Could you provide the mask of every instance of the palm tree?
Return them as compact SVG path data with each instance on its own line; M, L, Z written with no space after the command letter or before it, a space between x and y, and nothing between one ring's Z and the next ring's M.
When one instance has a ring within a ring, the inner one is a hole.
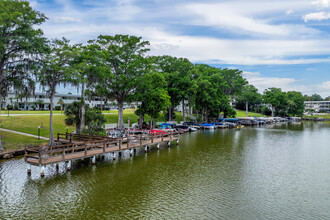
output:
M58 104L61 106L61 114L62 114L64 102L62 96L57 103Z

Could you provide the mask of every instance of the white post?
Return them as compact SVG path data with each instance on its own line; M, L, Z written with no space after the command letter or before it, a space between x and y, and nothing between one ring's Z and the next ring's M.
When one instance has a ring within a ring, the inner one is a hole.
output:
M70 171L72 167L71 160L69 160L67 164L67 171Z
M160 144L158 142L157 147L158 150L160 148Z
M94 155L92 158L92 165L95 165L96 163L96 157Z
M130 149L130 156L133 156L134 150L132 149Z
M179 144L179 138L177 141L177 144Z
M168 146L170 146L170 140L168 143Z
M44 177L45 176L44 169L45 171L45 166L43 165L42 164L40 173L41 177Z
M31 175L31 164L28 164L27 170L27 174L30 175Z
M113 154L113 160L116 160L116 156L114 151Z
M149 152L148 151L148 146L145 146L145 153Z

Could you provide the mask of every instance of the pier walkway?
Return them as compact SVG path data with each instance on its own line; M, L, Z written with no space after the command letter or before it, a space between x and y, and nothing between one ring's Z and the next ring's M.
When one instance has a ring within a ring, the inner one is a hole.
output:
M155 145L167 142L169 145L171 141L179 141L179 132L168 132L165 134L150 134L130 135L124 138L114 138L95 136L73 134L69 133L63 134L58 134L56 142L60 144L44 149L37 147L31 147L25 148L25 154L24 159L29 165L41 166L79 159L94 157L94 161L96 156L111 153L119 152L120 155L123 150L131 150L131 156L133 149L144 146L146 151L148 150L150 145Z

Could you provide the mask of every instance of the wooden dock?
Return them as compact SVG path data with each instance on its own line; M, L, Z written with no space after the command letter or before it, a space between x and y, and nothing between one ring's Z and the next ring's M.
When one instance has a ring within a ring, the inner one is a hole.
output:
M68 133L64 134L58 134L56 142L60 144L45 149L33 147L25 148L25 162L31 165L39 166L43 166L51 164L56 164L67 161L71 162L73 160L88 158L92 157L94 161L96 156L103 155L107 153L112 153L119 152L120 155L123 150L133 150L139 147L145 146L147 151L150 145L155 145L163 143L168 143L179 140L179 132L169 132L165 134L152 134L130 135L125 138L114 138L95 136L72 134Z

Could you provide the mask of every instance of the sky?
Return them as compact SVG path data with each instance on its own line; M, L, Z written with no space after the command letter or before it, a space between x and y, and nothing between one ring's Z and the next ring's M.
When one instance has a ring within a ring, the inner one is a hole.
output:
M47 38L57 38L66 37L73 43L85 43L89 40L94 39L101 34L105 35L126 34L140 36L145 40L150 41L150 50L149 55L168 55L187 58L194 63L204 63L218 67L240 69L247 80L258 88L261 93L266 89L272 87L282 88L285 92L295 90L309 95L317 93L324 97L330 96L330 0L194 0L67 0L30 0L32 7L44 13L49 19L41 26Z

